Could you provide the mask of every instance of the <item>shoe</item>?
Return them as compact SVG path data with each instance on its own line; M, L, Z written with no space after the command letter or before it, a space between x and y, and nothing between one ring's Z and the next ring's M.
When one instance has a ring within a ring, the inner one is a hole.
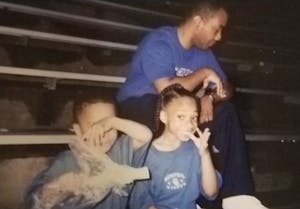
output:
M263 205L262 204L256 197L248 195L237 195L239 196L234 196L228 197L223 199L222 204L222 208L225 209L269 209Z

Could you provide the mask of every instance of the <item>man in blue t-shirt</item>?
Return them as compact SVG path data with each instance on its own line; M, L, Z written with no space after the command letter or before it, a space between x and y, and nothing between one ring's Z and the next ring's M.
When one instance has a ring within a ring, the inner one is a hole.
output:
M218 168L223 178L223 183L218 201L219 208L223 199L223 209L233 209L237 208L250 209L261 209L265 208L257 199L252 196L254 193L254 186L249 166L245 141L245 136L242 130L238 116L233 106L227 101L232 95L230 86L227 81L227 77L220 67L215 57L210 49L216 42L221 40L222 36L222 31L227 23L228 15L223 5L218 1L208 1L204 0L195 5L192 10L178 27L162 27L149 34L140 44L131 64L129 73L126 81L120 89L117 95L117 99L122 116L145 124L155 132L156 130L156 118L158 94L166 87L174 83L178 83L188 90L196 92L199 97L202 91L206 93L201 95L201 102L200 123L205 124L212 121L212 146L217 160ZM242 203L246 198L247 205Z

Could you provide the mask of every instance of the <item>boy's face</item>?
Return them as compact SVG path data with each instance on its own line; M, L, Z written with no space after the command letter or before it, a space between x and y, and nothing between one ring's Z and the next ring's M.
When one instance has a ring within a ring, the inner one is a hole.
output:
M198 116L198 112L195 100L189 97L183 97L179 98L173 99L161 113L160 118L165 125L168 132L175 136L175 137L181 141L186 141L190 138L189 135L194 133L197 127Z
M80 129L81 135L85 134L88 131L92 124L103 119L108 117L112 117L116 115L114 105L110 103L105 103L100 102L93 104L89 104L85 107L81 113L78 118L78 125ZM101 137L101 140L100 147L104 152L108 152L114 143L117 137L117 131L114 129L110 129L112 130L107 131L103 137ZM100 141L100 137L99 135L99 139Z

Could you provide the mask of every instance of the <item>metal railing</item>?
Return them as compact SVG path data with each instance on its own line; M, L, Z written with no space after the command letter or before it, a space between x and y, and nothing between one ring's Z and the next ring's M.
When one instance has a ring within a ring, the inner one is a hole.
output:
M60 20L76 22L86 24L98 26L104 26L115 27L121 29L140 31L145 33L153 30L153 28L146 27L135 25L118 22L89 17L82 16L71 14L67 14L59 12L23 5L11 3L0 1L0 8L5 8L6 10L25 13L26 14L35 15L52 18ZM159 16L166 18L170 18L179 21L181 18L177 16L159 12L129 6L115 3L97 0L85 0L85 2L96 3L100 5L110 6L112 7L130 11L137 12L144 14ZM268 45L250 43L239 41L226 41L225 44L235 46L241 47L256 48L266 50L275 50L279 51L290 52L290 50L277 46L266 46ZM241 28L245 29L245 27L236 26L241 29ZM251 29L252 31L255 29Z
M30 145L37 144L65 144L69 143L71 139L75 137L74 135L70 134L39 134L30 133L26 134L0 134L0 145L27 145L32 144ZM256 142L264 142L268 141L269 142L292 143L298 143L300 140L300 135L280 135L258 134L247 134L246 136L246 140L249 141Z

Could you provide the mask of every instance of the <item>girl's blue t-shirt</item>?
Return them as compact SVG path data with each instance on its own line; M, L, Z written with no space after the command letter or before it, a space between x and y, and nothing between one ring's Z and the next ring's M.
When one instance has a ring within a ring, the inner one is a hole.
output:
M199 155L198 150L192 141L188 141L181 144L179 148L173 151L167 152L157 150L154 146L150 148L144 165L149 168L151 175L151 180L137 182L134 187L130 200L130 208L135 209L147 209L149 206L154 205L160 209L196 209L196 200L201 193L204 197L208 198L203 191L201 183L201 176L202 176L200 155ZM140 162L144 159L146 146L135 154L133 164L140 166ZM219 176L219 186L221 183L221 177Z

